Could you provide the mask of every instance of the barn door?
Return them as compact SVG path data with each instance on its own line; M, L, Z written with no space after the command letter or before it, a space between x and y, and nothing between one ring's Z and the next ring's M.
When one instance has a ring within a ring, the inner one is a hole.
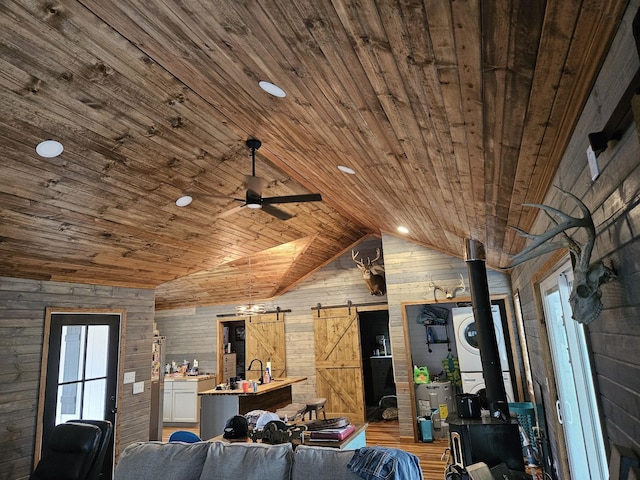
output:
M365 422L365 414L364 391L358 315L354 308L335 308L333 309L322 309L313 312L314 318L315 351L317 395L327 399L325 409L333 416L339 417L346 416L353 422Z
M271 375L275 378L286 376L285 345L284 314L280 313L278 314L268 314L251 316L245 322L245 365L248 366L252 359L257 358L263 362L263 366L266 368L267 362L271 362L272 371Z

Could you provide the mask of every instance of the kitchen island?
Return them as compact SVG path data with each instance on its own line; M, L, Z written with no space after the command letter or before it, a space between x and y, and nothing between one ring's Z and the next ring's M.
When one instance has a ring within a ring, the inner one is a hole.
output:
M200 406L200 437L204 440L210 439L222 434L227 421L235 415L243 415L254 410L264 410L273 412L292 403L291 385L295 383L305 381L307 377L285 377L274 379L266 384L258 385L256 392L244 392L239 388L232 390L220 390L214 389L203 391L198 393L201 401Z

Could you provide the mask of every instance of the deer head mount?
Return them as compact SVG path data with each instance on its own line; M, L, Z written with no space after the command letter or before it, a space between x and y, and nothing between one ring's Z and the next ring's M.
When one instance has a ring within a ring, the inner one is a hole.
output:
M569 300L573 310L572 318L578 322L588 324L597 318L602 310L603 306L600 300L602 293L600 286L617 278L615 272L600 261L591 266L590 262L596 235L594 223L590 211L582 201L572 194L556 187L563 195L572 199L579 207L582 217L573 217L561 211L546 205L538 204L522 204L542 209L552 220L557 225L543 234L537 235L528 233L516 227L511 227L520 235L533 240L531 244L512 258L510 264L501 268L509 269L536 257L560 248L568 248L575 259L573 288ZM571 228L585 228L587 239L581 246L566 233ZM556 236L560 237L554 241L548 242Z
M431 278L428 286L429 290L433 290L434 294L434 301L438 302L436 296L438 290L445 294L446 299L451 299L455 298L458 291L464 292L466 289L463 276L464 275L460 274L460 283L453 287L448 287L444 288L433 283Z
M380 296L384 295L386 291L385 274L384 265L375 264L380 258L380 249L376 249L376 257L372 260L368 257L366 266L363 260L357 260L359 253L352 250L352 258L362 272L363 278L372 296L373 295Z

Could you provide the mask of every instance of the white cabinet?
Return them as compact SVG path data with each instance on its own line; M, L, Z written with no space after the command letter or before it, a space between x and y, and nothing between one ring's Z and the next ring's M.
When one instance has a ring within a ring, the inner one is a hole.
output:
M197 379L182 380L166 379L164 383L164 392L163 421L169 423L195 423L199 421L200 403L198 392L211 389L215 387L215 378L195 380Z

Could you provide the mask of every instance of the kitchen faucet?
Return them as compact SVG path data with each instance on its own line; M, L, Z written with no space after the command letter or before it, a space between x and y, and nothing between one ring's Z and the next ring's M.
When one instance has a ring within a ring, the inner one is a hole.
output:
M260 376L258 380L259 385L260 384L263 384L264 379L263 378L263 364L261 360L256 358L255 358L253 359L252 359L247 370L250 371L251 371L253 363L256 361L258 361L260 365Z

